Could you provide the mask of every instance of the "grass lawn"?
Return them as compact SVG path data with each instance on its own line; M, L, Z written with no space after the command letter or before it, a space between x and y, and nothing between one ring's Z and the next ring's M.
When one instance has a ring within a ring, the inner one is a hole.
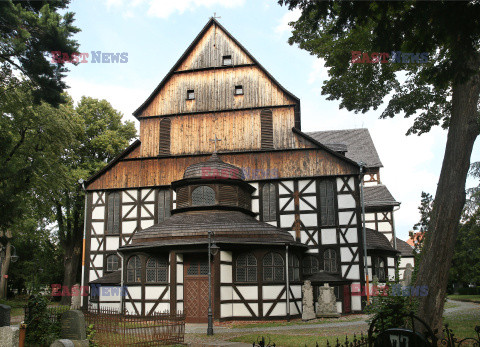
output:
M447 301L444 306L444 309L455 308L453 307L458 307L459 305L458 303L452 302Z
M276 327L298 325L302 325L323 324L344 322L359 321L363 321L366 319L364 315L349 315L336 318L321 318L312 320L305 322L300 319L296 319L289 322L285 321L274 321L256 322L252 323L248 322L236 322L229 327L232 328L257 328Z
M264 337L267 344L270 341L273 345L274 342L276 346L282 347L315 346L318 342L318 346L326 346L328 341L330 345L335 346L336 342L336 337L330 336L319 336L318 334L306 335L295 335L273 334L248 334L250 335L245 335L231 339L230 341L239 342L249 343L251 344L259 338ZM339 343L345 342L345 335L339 338ZM350 343L353 339L353 335L349 335L348 340Z
M462 301L466 301L471 302L480 303L480 295L448 295L448 299Z
M476 337L475 328L476 326L480 326L480 308L473 308L473 309L462 311L461 314L457 314L447 315L444 319L444 323L448 324L449 328L453 330L453 332L457 338L462 339L468 337Z

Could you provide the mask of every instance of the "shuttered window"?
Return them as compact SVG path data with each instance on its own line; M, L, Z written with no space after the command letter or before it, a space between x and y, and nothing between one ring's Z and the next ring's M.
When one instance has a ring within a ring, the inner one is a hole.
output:
M292 281L300 281L300 265L298 257L295 255L291 254L290 256L289 254L289 280Z
M157 223L163 222L163 221L171 216L171 195L169 190L160 190L158 193L158 212Z
M337 272L337 258L336 251L332 249L328 249L324 251L324 271L329 272Z
M379 257L373 257L373 275L377 277L379 282L385 282L386 280L386 271L385 262L383 258Z
M334 182L330 180L325 180L320 182L319 186L320 200L320 204L321 222L322 226L328 226L335 225L335 211L336 213L335 204L335 199L334 194L335 190L334 186Z
M262 199L263 217L263 221L275 221L277 212L276 193L276 189L275 185L271 183L268 183L263 186L262 191Z
M108 194L107 206L107 234L118 234L120 230L120 192L113 192Z
M302 262L303 272L304 275L312 275L318 272L319 268L319 263L318 259L314 256L308 256L304 258Z
M160 130L159 151L159 155L170 155L171 151L170 150L170 139L171 125L171 121L169 118L165 118L160 121Z
M127 282L141 282L141 262L139 257L137 256L133 256L128 260L127 267Z
M270 110L262 110L260 115L261 125L261 148L264 149L269 149L273 148L273 132L272 111Z
M192 205L195 206L205 206L214 205L215 203L215 193L213 189L207 186L201 186L196 188L195 188L192 193Z

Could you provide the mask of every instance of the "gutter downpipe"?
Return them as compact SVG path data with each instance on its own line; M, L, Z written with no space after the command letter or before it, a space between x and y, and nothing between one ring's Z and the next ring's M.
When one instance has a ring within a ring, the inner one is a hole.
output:
M359 163L360 169L360 190L361 196L362 218L363 237L364 251L364 267L366 283L366 286L367 306L370 302L369 277L368 266L367 246L366 237L365 205L364 200L364 173L365 163L361 162Z
M124 258L122 253L118 251L117 252L118 255L121 259L121 270L120 297L120 308L119 312L122 313L124 313L124 298L128 290L128 289L124 287Z
M289 273L288 269L289 271L289 246L290 245L286 244L286 290L286 302L287 308L286 306L287 320L289 323L290 319L290 297L289 299L290 293Z
M82 283L84 282L85 266L85 251L86 243L87 221L87 199L88 201L87 194L88 194L85 188L84 181L85 180L81 179L77 182L81 185L82 190L85 192L84 214L84 228L82 244L82 260L81 281L81 286L85 286L89 284ZM81 300L80 307L83 307L84 301L84 296L80 294Z

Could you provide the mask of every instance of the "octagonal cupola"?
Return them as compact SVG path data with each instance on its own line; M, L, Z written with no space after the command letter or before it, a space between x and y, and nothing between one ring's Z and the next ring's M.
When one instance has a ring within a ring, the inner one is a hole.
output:
M207 208L242 210L251 214L251 194L256 189L245 181L242 169L234 165L223 162L215 152L207 161L194 164L187 167L182 180L172 182L172 187L176 193L176 210L171 212L174 213L188 209L199 210Z

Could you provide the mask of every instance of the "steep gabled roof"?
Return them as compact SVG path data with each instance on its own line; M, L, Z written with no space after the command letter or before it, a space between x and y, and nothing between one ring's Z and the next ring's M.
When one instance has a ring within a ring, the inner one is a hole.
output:
M201 39L212 25L216 25L237 45L243 50L246 54L278 87L286 94L293 99L299 104L300 102L299 98L297 97L282 86L248 51L215 19L211 18L204 27L194 40L189 46L180 58L155 89L142 105L136 110L132 113L137 118L141 112L147 107L157 94L167 82L181 64L188 56Z
M374 168L383 167L368 129L364 128L358 129L337 130L325 131L321 131L306 133L311 137L328 147L336 148L339 145L347 145L345 156L356 162L364 162L367 167Z
M370 207L393 206L399 206L401 203L397 202L388 189L385 185L380 184L375 186L365 187L364 190L364 194L365 206Z

